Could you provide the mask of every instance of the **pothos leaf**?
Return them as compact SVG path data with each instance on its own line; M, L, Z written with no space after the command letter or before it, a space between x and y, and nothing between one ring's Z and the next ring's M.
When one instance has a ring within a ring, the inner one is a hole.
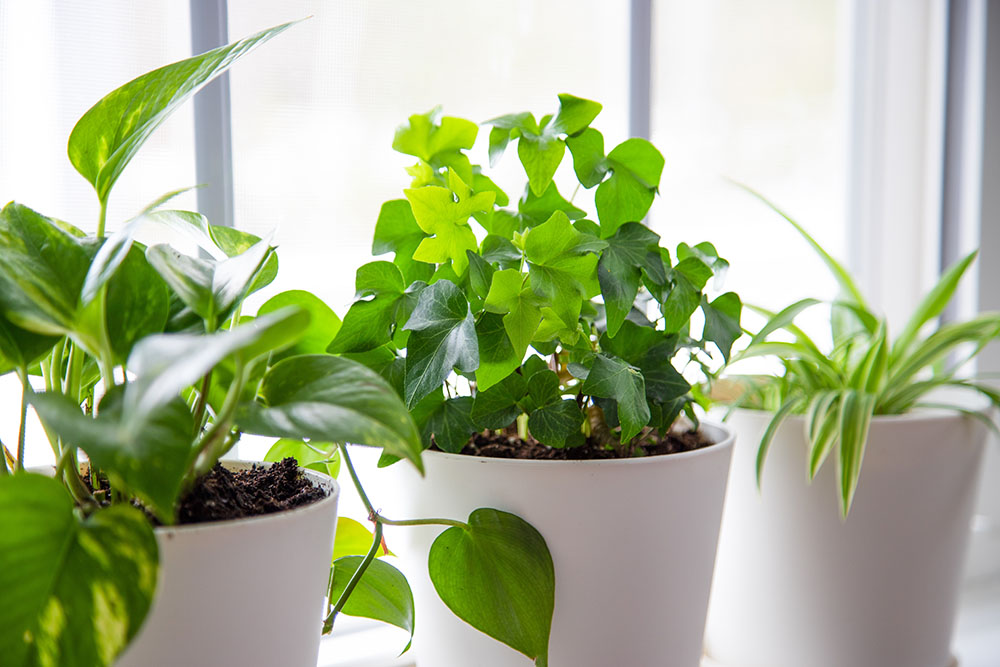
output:
M428 563L430 578L441 600L459 617L477 629L534 659L537 666L544 667L548 664L548 644L554 607L555 575L551 557L544 539L531 525L513 514L491 509L476 509L469 517L467 526L449 528L440 534L431 546Z

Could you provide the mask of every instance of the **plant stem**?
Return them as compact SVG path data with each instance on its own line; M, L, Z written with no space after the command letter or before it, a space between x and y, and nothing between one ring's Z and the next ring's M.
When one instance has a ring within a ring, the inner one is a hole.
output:
M399 520L388 519L375 510L360 482L345 444L339 444L341 456L359 496L363 503L369 515L369 519L377 525L381 524L399 526L434 525L443 525L463 528L468 528L467 524L457 520L438 518Z
M382 535L382 527L380 523L376 523L374 532L372 545L359 566L352 576L344 590L339 597L331 612L324 621L323 630L323 634L329 634L332 630L336 616L343 608L351 594L376 556L381 545ZM331 594L332 592L332 578L331 580Z
M0 440L0 477L8 476L10 472L7 465L6 448Z
M234 380L230 386L216 420L197 446L198 453L185 477L184 490L189 489L197 479L208 472L218 460L232 445L233 439L230 433L233 415L239 402L239 398L246 381L245 364L241 359L237 359L235 363Z
M203 378L197 403L195 407L194 416L195 436L200 433L204 425L203 422L207 401L207 396L210 388L212 377L211 369Z
M25 443L25 434L27 407L28 406L27 399L29 394L32 390L29 383L27 369L24 365L16 370L22 385L19 428L17 450L17 470L22 470L24 467Z
M519 438L526 441L528 436L528 416L526 413L522 413L516 418L517 434Z
M103 238L105 234L106 219L107 213L107 198L100 200L100 211L96 234L97 238Z

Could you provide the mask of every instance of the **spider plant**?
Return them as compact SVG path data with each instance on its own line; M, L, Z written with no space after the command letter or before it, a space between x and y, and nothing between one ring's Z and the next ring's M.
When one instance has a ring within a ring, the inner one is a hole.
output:
M825 263L839 284L841 296L829 304L832 348L826 353L794 322L801 312L824 303L818 299L804 298L775 313L758 307L752 309L769 319L735 360L764 356L778 357L784 372L773 376L744 377L744 391L734 405L774 411L759 446L755 464L758 487L770 443L779 427L789 415L803 415L809 448L808 475L811 481L828 457L835 456L838 498L842 518L846 519L856 491L872 417L903 414L922 407L946 408L995 425L982 412L969 409L966 404L937 396L946 387L984 395L994 407L1000 404L1000 394L976 378L962 375L963 367L1000 333L1000 312L981 313L969 320L931 324L940 316L979 251L968 254L945 271L936 285L924 296L898 335L892 337L885 317L873 311L847 269L822 248L803 227L761 194L741 186L789 222ZM786 340L771 340L773 334L784 331Z

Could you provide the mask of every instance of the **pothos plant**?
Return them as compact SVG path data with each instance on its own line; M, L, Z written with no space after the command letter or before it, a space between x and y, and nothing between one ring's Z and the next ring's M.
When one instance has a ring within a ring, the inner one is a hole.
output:
M705 294L709 279L721 277L728 265L710 243L679 244L673 252L661 245L659 236L642 222L657 192L665 159L646 139L630 138L605 153L604 136L590 125L602 108L597 102L562 94L557 113L536 119L530 112L505 115L489 121L489 163L494 166L513 143L528 181L514 202L468 155L479 132L475 122L433 113L412 116L395 134L393 148L416 159L404 197L383 204L374 231L373 254L394 253L392 261L374 261L359 268L356 279L357 297L328 350L358 358L385 377L403 397L421 431L423 445L459 453L476 431L507 431L557 449L590 445L626 456L639 456L685 413L698 423L692 405L703 398L682 375L688 364L713 372L712 351L726 358L740 333L740 297L729 291L711 300ZM595 218L561 193L554 179L568 149L576 188L594 189Z
M105 233L109 198L117 179L150 134L185 100L255 46L286 30L289 23L145 74L107 95L86 112L73 129L67 150L72 164L95 188L100 209L95 235L12 202L0 211L0 368L22 380L21 420L18 441L0 456L0 654L5 664L110 665L136 635L151 605L157 581L158 551L150 517L163 524L175 524L179 499L247 432L283 437L278 446L307 459L304 452L328 451L326 442L357 442L382 448L422 470L420 434L392 385L358 362L325 352L341 322L325 304L306 291L282 292L263 304L256 316L244 315L244 299L272 281L278 266L274 249L266 239L210 223L200 214L163 207L177 192L164 195L112 234ZM468 522L447 521L457 531L441 537L452 546L475 543L475 552L446 549L434 561L455 590L452 595L464 611L471 608L476 581L466 585L469 558L478 558L508 570L490 589L500 622L518 624L521 614L535 613L545 635L551 618L552 565L543 539L512 514L478 509ZM404 578L389 565L359 568L370 561L380 540L377 533L367 561L357 555L357 530L345 529L331 581L327 632L338 612L375 616L412 630L412 597ZM52 476L25 471L25 421L29 405L38 411L56 462ZM196 240L202 255L185 255L167 245L146 246L136 240L150 226L174 231ZM505 585L533 568L543 571L535 598L518 597L514 587ZM505 550L491 561L491 547L502 541ZM90 474L80 468L85 453Z
M952 397L941 397L939 390L948 388L981 395L994 406L1000 405L1000 393L982 381L962 374L962 367L1000 334L1000 312L982 313L968 320L931 325L950 302L959 283L978 253L970 253L945 271L936 285L926 294L897 335L891 338L885 317L873 311L852 276L801 225L760 194L745 188L789 223L798 232L828 268L840 287L840 297L830 303L811 298L796 301L778 312L754 308L769 319L733 361L760 356L777 357L784 372L770 376L732 376L742 386L733 405L774 412L760 442L756 462L757 481L759 486L769 447L777 430L790 414L804 415L804 426L808 442L807 474L811 481L827 459L833 455L836 468L838 502L842 517L846 518L856 492L872 417L883 415L897 415L927 407L944 408L982 421L995 431L997 426L980 411L969 409ZM826 353L795 321L801 312L823 305L829 307L832 348Z

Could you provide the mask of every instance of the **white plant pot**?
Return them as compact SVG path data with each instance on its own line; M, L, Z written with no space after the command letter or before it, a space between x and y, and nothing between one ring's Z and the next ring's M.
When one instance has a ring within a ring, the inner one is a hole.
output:
M764 468L761 493L757 491L754 471L757 448L771 413L737 410L728 422L737 437L728 489L706 634L706 651L717 664L732 667L943 667L950 664L950 645L986 427L973 419L941 411L873 418L855 499L846 522L840 519L835 482L835 452L810 484L807 480L807 448L802 417L789 418L776 432Z
M339 490L337 483L328 476L304 470L313 483L330 491L325 499L293 510L240 520L156 528L160 557L160 574L154 603L136 639L116 663L119 667L156 667L179 664L187 667L235 665L242 667L315 666L321 635L323 603L331 563ZM251 463L226 462L229 469L247 469Z
M726 429L705 423L704 431L715 444L692 452L638 459L595 461L535 461L475 457L425 452L426 477L422 479L408 466L397 465L379 473L390 478L379 483L378 503L389 518L440 517L465 520L475 508L488 507L516 513L542 533L554 560L556 591L548 664L554 667L607 667L614 665L697 667L701 654L706 609L733 439ZM531 665L527 657L478 632L453 615L438 598L427 573L427 554L441 527L399 528L389 532L389 548L400 555L415 596L415 649L418 667L499 667Z

